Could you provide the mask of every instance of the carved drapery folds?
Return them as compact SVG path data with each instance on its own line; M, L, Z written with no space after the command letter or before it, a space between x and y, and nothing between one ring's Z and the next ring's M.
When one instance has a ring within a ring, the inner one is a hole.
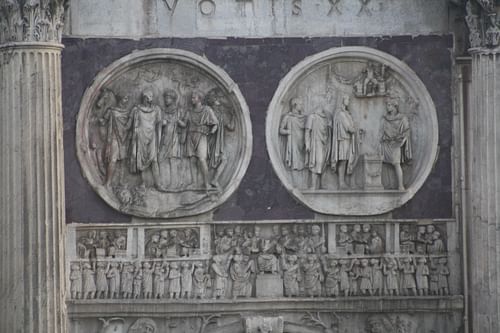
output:
M404 204L420 189L430 172L437 153L438 131L435 107L429 93L413 71L399 60L379 51L364 47L347 47L332 49L307 58L292 69L281 82L270 105L266 122L266 136L268 152L277 175L291 194L314 211L324 214L355 215L372 215L385 213Z
M495 2L490 0L469 0L466 5L466 20L469 30L469 35L470 45L473 48L488 47L497 47L500 43L500 24L497 17Z
M60 42L64 23L65 11L70 1L66 0L0 0L0 44L12 42Z
M236 85L223 71L199 56L189 52L171 49L152 49L132 54L117 61L100 74L84 96L77 124L78 157L84 174L90 184L110 206L128 214L144 217L158 217L167 218L194 215L205 212L224 202L237 187L245 172L250 159L252 140L248 107Z

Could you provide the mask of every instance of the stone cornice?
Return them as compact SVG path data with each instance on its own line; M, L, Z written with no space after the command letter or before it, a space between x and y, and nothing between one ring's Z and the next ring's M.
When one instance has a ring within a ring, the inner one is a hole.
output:
M69 0L0 0L0 44L16 42L60 42L64 24L65 12L69 4Z
M496 48L500 45L500 24L497 17L497 6L495 0L468 0L466 6L466 22L469 29L469 36L471 49Z

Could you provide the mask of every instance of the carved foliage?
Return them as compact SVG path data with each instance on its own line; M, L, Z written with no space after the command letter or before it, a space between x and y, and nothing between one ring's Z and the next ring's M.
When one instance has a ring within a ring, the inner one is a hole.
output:
M500 23L497 17L495 2L490 0L469 0L466 5L466 22L469 29L469 39L471 48L488 47L497 47L500 43Z
M60 42L64 23L65 13L69 3L69 0L51 0L47 1L39 0L0 0L0 44L10 42Z

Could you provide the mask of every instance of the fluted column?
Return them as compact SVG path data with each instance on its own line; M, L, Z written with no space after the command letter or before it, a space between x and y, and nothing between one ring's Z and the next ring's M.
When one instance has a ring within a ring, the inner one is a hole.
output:
M472 80L471 103L467 136L468 140L469 160L468 175L470 188L467 199L469 206L468 213L470 280L471 314L473 332L488 333L500 333L500 50L477 49L472 52Z
M0 0L0 229L0 332L33 333L55 333L66 332L66 314L64 300L64 224L64 187L61 94L61 72L60 59L62 47L60 40L65 1Z
M466 200L467 214L466 219L468 236L470 317L472 332L485 333L500 333L500 50L498 46L500 41L500 31L496 11L495 1L489 0L475 0L467 2L467 23L469 28L472 60L472 80L470 96L470 106L468 111L465 137L467 149L467 183Z

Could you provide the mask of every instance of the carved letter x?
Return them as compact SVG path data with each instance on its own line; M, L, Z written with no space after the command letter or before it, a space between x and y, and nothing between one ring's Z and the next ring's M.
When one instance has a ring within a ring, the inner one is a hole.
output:
M328 13L328 16L330 16L335 12L339 13L337 14L342 14L342 13L338 7L339 4L341 0L329 0L330 5L331 7Z
M357 15L357 16L361 16L362 13L366 13L366 15L371 16L372 14L369 8L368 9L368 4L369 4L371 0L359 0L361 4L361 7Z

